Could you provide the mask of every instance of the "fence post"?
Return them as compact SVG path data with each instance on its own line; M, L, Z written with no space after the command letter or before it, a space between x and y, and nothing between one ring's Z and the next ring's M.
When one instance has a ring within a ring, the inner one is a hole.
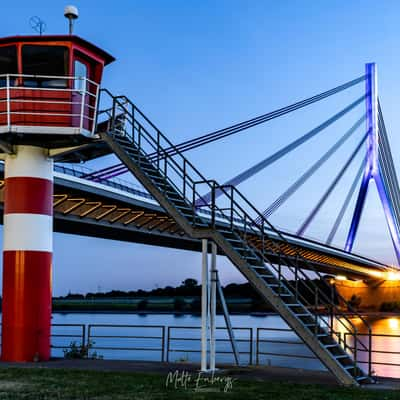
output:
M170 331L171 327L169 325L167 328L167 337L166 342L167 342L166 359L167 364L169 361L170 345Z
M250 327L250 336L249 340L250 344L249 353L249 365L253 365L253 329L254 328Z
M164 362L165 358L165 326L162 326L162 335L161 340L162 340L161 357L161 362Z

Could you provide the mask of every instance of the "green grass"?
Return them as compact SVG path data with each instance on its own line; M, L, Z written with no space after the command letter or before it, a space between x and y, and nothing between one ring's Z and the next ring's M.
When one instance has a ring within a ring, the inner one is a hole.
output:
M166 374L154 374L87 371L38 368L0 368L0 400L6 399L21 400L65 400L87 400L91 399L104 400L190 399L192 400L211 399L248 400L266 399L305 400L319 399L324 400L396 400L400 398L400 392L313 385L298 385L283 383L239 379L233 382L231 391L225 393L221 390L224 384L208 385L208 389L217 390L210 392L194 392L194 383L189 383L188 389L181 388L176 389L172 386L166 388Z

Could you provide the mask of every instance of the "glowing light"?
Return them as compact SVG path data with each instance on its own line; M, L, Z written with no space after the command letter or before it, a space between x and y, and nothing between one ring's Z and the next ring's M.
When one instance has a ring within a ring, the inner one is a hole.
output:
M382 278L383 280L384 276L384 273L380 271L368 271L368 274L372 276L378 278Z
M388 321L389 327L394 330L399 328L399 320L396 318L389 318Z
M392 281L396 281L400 280L400 272L388 272L386 275L386 280Z
M341 280L342 281L347 280L347 277L343 275L337 275L336 278L337 280Z

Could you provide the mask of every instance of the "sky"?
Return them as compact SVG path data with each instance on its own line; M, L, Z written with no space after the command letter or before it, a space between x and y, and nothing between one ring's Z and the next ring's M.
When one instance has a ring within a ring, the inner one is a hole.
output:
M175 143L251 118L329 89L364 74L365 62L376 62L378 66L379 93L396 168L400 168L399 76L400 2L388 0L311 1L229 0L168 0L132 0L96 1L74 1L80 13L74 32L113 54L117 60L105 69L102 85L114 93L127 95ZM187 277L200 278L201 259L198 253L71 235L55 234L54 248L53 285L55 295L98 290L151 288L178 284ZM222 182L229 179L315 127L362 95L365 87L361 84L342 94L233 137L188 153L189 158L205 176ZM260 210L264 209L330 147L365 111L363 104L307 144L238 187ZM271 218L271 222L287 230L296 231L326 189L365 132L360 128L327 164ZM63 16L64 1L22 1L3 2L0 35L34 34L29 22L30 17L39 16L47 25L45 34L67 33L67 22ZM395 263L393 249L375 187L371 185L354 251L390 263ZM325 241L363 157L362 151L344 176L334 193L305 233L308 236ZM219 264L222 283L243 280L229 262L220 256ZM353 198L334 243L343 248L354 202ZM110 157L87 164L93 168L113 164L116 160Z

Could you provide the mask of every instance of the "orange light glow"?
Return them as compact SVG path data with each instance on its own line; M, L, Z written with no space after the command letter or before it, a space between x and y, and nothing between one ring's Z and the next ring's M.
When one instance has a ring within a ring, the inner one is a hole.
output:
M386 275L386 280L392 281L396 281L400 280L400 272L388 272Z

